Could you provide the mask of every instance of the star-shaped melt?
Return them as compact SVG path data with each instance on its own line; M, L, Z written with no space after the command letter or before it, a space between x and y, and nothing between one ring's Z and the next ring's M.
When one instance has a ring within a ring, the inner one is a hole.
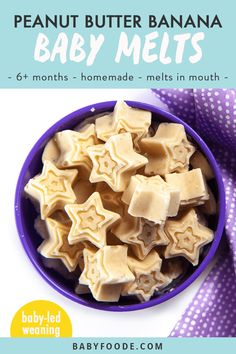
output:
M135 275L135 280L125 285L122 292L122 295L136 295L140 301L148 301L164 280L165 277L160 272L162 261L158 254L155 250L152 250L147 257L143 260L138 260L132 257L128 257L128 265L131 271Z
M142 151L148 154L149 163L145 166L145 173L149 175L154 175L158 174L163 176L168 173L177 172L183 172L188 171L190 158L195 151L194 147L188 140L185 131L184 126L180 124L172 123L161 123L158 128L155 135L153 137L145 138L141 140L140 145Z
M68 270L70 272L74 271L79 263L79 261L82 255L84 247L84 243L79 243L75 245L70 245L68 242L68 235L70 230L70 226L61 223L51 218L47 218L45 222L46 224L48 234L48 238L46 238L38 248L38 252L46 258L59 259L61 260Z
M209 243L213 240L213 231L203 225L199 223L196 211L193 209L191 209L186 212L178 219L167 220L164 226L163 232L166 234L169 239L169 243L166 248L165 253L165 258L170 258L180 256L184 257L195 266L199 263L199 256L201 248L205 245Z
M97 118L95 123L95 127L98 138L106 142L111 136L127 132L131 133L135 148L139 151L139 142L141 138L147 136L148 132L151 122L151 112L139 109L133 108L128 106L125 102L121 101L116 103L114 111L110 114Z
M101 198L98 192L94 192L87 200L84 204L72 204L66 205L65 209L68 215L72 222L71 229L69 233L68 240L70 244L76 244L77 242L88 241L94 245L99 248L106 245L106 233L116 221L120 219L120 215L104 208L102 202Z
M75 202L76 198L75 194L73 190L72 186L78 175L78 171L74 169L66 170L60 170L52 163L47 160L44 163L42 173L29 180L29 181L25 187L25 192L31 197L35 200L39 202L40 208L41 218L44 220L49 216L55 211L58 210L63 209L66 204Z
M105 182L116 192L124 191L127 186L132 175L136 173L137 170L147 164L148 162L147 158L135 152L133 148L132 138L130 133L122 133L124 134L115 135L109 138L109 140L104 144L89 147L87 151L92 161L93 166L89 181L93 183L100 182Z
M79 279L79 283L88 286L92 293L94 298L99 301L118 301L123 287L127 283L134 280L134 276L128 267L127 252L127 246L106 246L98 250L97 252L86 249L84 249L84 269Z
M161 246L167 245L169 241L167 237L163 232L159 232L161 225L156 225L144 219L131 216L127 211L126 207L121 223L120 221L116 227L115 225L112 229L113 234L123 242L129 244L135 256L142 260L148 255L155 246Z
M141 260L145 258L155 246L162 246L167 245L169 241L167 237L166 239L163 234L159 232L159 231L162 226L151 223L144 219L142 219L140 223L141 223L141 233L140 231L138 235L131 240L134 242L131 246L131 248L136 256Z
M91 161L89 157L86 149L90 146L96 145L98 142L95 132L95 128L94 124L88 124L84 127L79 132L70 130L65 130L56 134L54 139L60 151L60 155L57 161L57 166L61 168L72 167L81 167L89 173L90 173L92 166Z

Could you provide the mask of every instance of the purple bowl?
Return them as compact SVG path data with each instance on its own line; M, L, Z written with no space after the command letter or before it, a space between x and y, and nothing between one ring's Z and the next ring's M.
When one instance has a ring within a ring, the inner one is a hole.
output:
M42 167L41 157L44 146L56 132L66 129L72 129L83 120L96 114L113 110L116 101L98 103L82 108L72 113L60 120L45 132L33 147L25 161L18 180L15 197L15 215L17 227L20 239L27 254L34 266L43 278L55 289L61 294L76 302L86 306L102 310L113 311L130 311L142 309L159 304L175 296L186 288L199 276L209 263L214 255L221 239L224 226L225 216L225 194L221 174L218 166L211 152L205 143L191 127L181 120L173 115L154 106L148 104L132 101L126 101L130 106L151 111L153 118L159 121L163 121L179 123L183 124L187 133L207 158L213 170L215 177L212 187L219 206L219 212L217 216L209 219L210 227L214 230L215 234L213 242L204 248L204 252L201 256L199 265L197 267L189 266L185 275L173 285L165 292L154 295L151 300L144 303L139 303L135 297L122 297L118 303L109 303L97 302L90 294L78 295L74 293L75 282L71 278L65 279L52 269L45 267L42 258L37 251L37 247L42 241L40 237L34 229L34 222L37 214L32 204L24 195L24 187L30 178L34 176L41 171Z

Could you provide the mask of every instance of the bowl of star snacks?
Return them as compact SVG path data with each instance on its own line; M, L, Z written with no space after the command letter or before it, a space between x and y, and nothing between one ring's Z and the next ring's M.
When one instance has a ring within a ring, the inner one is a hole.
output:
M138 310L159 304L175 296L191 284L207 266L215 253L220 241L224 225L225 207L225 197L221 174L214 157L208 147L195 131L180 119L157 107L135 101L113 102L98 103L75 111L59 121L45 132L32 149L25 161L18 180L15 199L15 214L19 236L25 250L36 269L46 281L60 293L74 301L87 306L103 310L120 311Z

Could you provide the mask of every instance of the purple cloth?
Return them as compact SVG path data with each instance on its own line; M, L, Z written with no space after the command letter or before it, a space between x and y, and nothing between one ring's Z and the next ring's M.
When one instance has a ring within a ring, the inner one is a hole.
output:
M228 247L224 248L217 262L203 283L192 301L188 306L182 317L170 334L173 337L236 337L236 90L228 89L155 89L154 92L158 99L164 103L169 111L185 121L207 142L213 153L221 169L226 192L226 219L225 232L228 243Z

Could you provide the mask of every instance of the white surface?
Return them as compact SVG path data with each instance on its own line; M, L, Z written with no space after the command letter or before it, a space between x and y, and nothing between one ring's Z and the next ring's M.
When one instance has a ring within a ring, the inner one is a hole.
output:
M15 226L14 213L14 195L17 179L22 165L30 149L40 136L55 122L69 113L83 106L100 101L122 99L132 99L151 103L158 102L149 90L67 90L0 90L0 102L1 134L0 138L1 158L0 210L1 220L1 246L0 267L1 271L0 336L9 336L11 320L14 314L21 306L30 301L41 299L54 301L63 307L68 313L72 321L74 336L132 336L136 337L147 336L168 336L170 332L197 290L206 272L190 287L173 299L161 305L140 311L123 313L116 313L93 310L72 302L58 293L47 284L34 269L20 243Z

